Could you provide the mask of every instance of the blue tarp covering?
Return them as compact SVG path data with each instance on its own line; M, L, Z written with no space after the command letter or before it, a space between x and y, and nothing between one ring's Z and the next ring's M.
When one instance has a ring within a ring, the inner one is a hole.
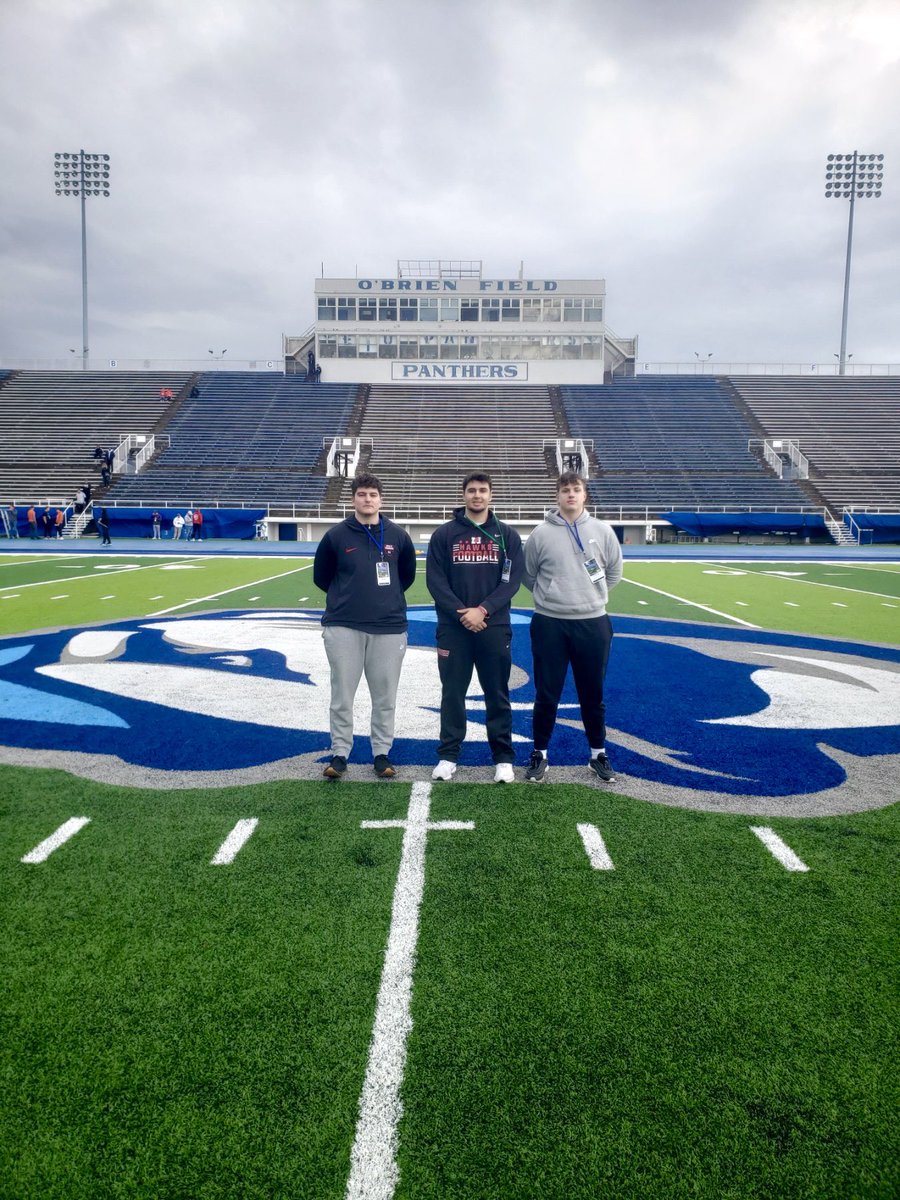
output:
M854 524L860 530L860 543L864 544L900 542L900 513L875 514L854 512L845 516L845 523L850 530L855 533Z
M825 535L826 529L823 516L819 514L758 512L708 513L687 512L668 512L661 516L683 532L697 536L720 536L730 534L768 533L773 534L801 534L805 536Z
M266 516L266 509L244 509L206 508L200 507L204 517L202 538L253 539L257 522ZM109 506L110 537L151 537L153 506L139 508ZM172 521L179 512L184 516L185 508L158 508L162 518L161 527L163 538L170 539L172 534ZM100 506L94 505L94 517L99 516Z

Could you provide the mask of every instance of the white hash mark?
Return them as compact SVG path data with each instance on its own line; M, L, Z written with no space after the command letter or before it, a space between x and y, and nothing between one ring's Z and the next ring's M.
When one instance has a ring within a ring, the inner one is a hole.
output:
M751 830L755 834L771 853L788 871L807 872L809 869L787 844L769 827L760 827L750 826Z
M211 861L211 865L227 865L233 862L238 853L253 834L258 824L258 818L240 819L222 844L214 857Z
M591 824L584 823L576 825L593 870L615 870L614 865L608 853L601 835L597 827Z
M78 833L92 819L85 817L76 817L68 820L52 834L27 854L20 859L21 863L32 864L38 864L44 862L53 852Z

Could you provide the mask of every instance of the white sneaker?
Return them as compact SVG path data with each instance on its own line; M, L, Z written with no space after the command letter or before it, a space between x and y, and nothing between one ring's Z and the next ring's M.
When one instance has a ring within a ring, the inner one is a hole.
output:
M432 775L432 780L450 781L456 772L457 768L457 764L453 761L441 759L433 770Z
M503 762L496 765L494 776L494 783L511 783L515 782L515 777L512 763Z

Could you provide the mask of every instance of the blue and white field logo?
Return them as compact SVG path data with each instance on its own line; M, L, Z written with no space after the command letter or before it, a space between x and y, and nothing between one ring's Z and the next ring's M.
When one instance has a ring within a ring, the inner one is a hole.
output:
M900 650L853 643L677 622L618 617L606 691L610 754L621 777L616 789L659 802L712 809L737 807L763 813L837 813L881 806L895 800L893 783L900 761ZM328 673L318 613L249 611L138 621L3 640L0 650L0 760L58 765L96 778L113 777L90 764L127 763L118 779L160 786L278 777L277 763L313 764L328 750ZM409 645L400 686L394 756L399 763L429 766L435 761L440 690L434 644L434 610L410 609ZM530 746L532 699L528 613L514 613L512 690L514 734L523 761ZM554 767L585 765L588 751L570 679L550 752ZM469 728L462 764L489 764L483 704L476 678L469 693ZM369 731L369 702L364 684L357 697L356 730ZM367 737L357 736L354 760L370 760Z

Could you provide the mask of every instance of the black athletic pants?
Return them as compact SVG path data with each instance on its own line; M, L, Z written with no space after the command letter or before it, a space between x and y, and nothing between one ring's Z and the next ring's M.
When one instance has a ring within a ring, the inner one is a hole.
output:
M456 626L440 626L437 631L438 663L442 687L439 758L456 762L466 731L466 692L475 669L485 698L487 735L494 763L514 762L511 709L509 699L509 680L511 668L511 630L509 626L488 627L481 632L471 633L460 624Z
M530 629L534 669L535 699L533 714L533 736L535 749L546 752L549 746L568 669L571 665L585 730L590 748L604 748L606 735L603 687L613 632L608 614L597 618L570 620L554 618L535 613L532 618Z

